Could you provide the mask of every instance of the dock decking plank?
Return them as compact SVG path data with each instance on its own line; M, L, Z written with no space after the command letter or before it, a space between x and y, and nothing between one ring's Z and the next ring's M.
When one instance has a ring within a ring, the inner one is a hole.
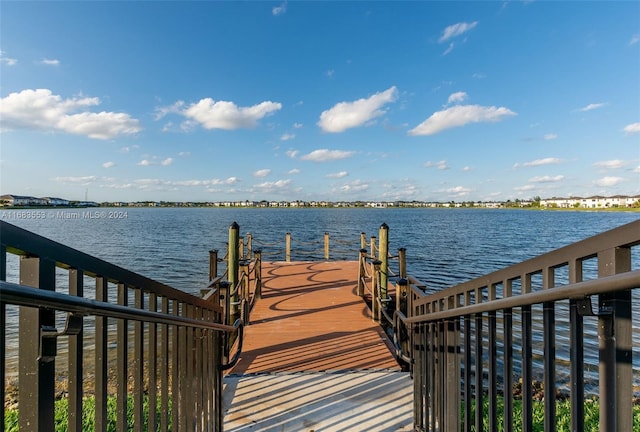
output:
M303 372L377 370L398 371L402 370L390 350L387 336L378 324L372 321L369 309L362 299L356 294L358 269L358 261L332 261L328 262L283 262L263 263L262 271L263 277L262 298L256 304L251 314L251 323L245 329L244 347L239 363L231 370L231 374L246 374L282 372Z

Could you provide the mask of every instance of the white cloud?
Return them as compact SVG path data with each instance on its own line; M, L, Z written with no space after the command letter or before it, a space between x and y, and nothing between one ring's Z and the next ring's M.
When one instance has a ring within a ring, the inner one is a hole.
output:
M284 189L288 187L291 182L290 178L285 180L280 180L273 182L266 182L259 184L253 186L264 191L271 191Z
M565 179L563 175L558 175L556 176L539 176L531 178L529 181L533 183L546 183L559 182Z
M56 59L49 59L43 58L39 63L43 65L52 66L58 66L60 65L60 61Z
M427 168L432 168L434 167L440 170L447 170L450 168L447 164L446 160L442 160L436 163L429 161L423 165Z
M585 112L601 108L607 105L607 103L592 103L578 109L578 111L583 112Z
M558 158L549 157L547 158L539 159L527 162L521 163L523 164L518 163L514 164L514 168L517 168L521 166L528 167L543 166L545 165L558 164L562 162L562 160Z
M300 169L295 168L290 170L289 169L288 174L292 175L301 173Z
M472 170L472 168L468 166L466 166L462 168L463 173L464 172L468 172Z
M452 94L449 96L447 104L457 103L462 102L467 99L468 96L466 92L459 91L461 92L456 92Z
M594 166L609 169L618 169L624 167L626 164L626 162L621 160L610 160L606 161L600 161L593 164Z
M448 129L456 127L460 127L470 123L489 122L497 122L507 117L516 115L516 113L504 107L487 107L476 105L458 105L446 109L442 111L436 112L416 127L408 131L408 135L418 136L419 135L433 135Z
M451 42L447 48L443 53L442 55L445 56L452 52L455 46L455 43L453 42Z
M558 138L558 135L553 133L548 133L550 134L545 134L543 137L544 140L554 140Z
M174 159L170 157L165 159L160 162L160 165L164 166L168 166L172 164L173 160Z
M53 181L62 183L66 183L86 185L91 183L99 179L95 176L68 176L64 177L57 177L53 178Z
M289 157L293 159L295 159L297 156L299 152L298 150L287 150L285 154Z
M477 26L478 22L475 21L470 23L462 22L451 25L445 28L442 33L438 41L441 43L461 35L469 31Z
M100 100L96 98L81 97L63 100L61 96L52 94L51 90L45 89L27 89L17 93L12 93L0 100L0 129L4 130L19 129L36 130L49 132L56 131L86 136L97 139L110 139L118 136L135 134L142 130L138 120L125 113L107 112L103 111L96 113L86 111L73 113L86 107L100 105Z
M381 109L383 106L396 100L397 88L393 86L382 92L377 93L365 99L359 99L353 102L340 102L328 110L322 112L318 124L321 129L326 132L342 132L348 129L361 126L372 120L385 114L386 110Z
M636 122L638 123L633 123L628 125L623 128L624 132L628 134L635 134L640 133L640 122Z
M451 188L445 190L445 192L453 196L460 197L468 196L471 191L471 189L463 187L464 186L459 186Z
M293 128L298 129L303 127L303 124L301 123L294 123L293 126Z
M342 171L340 172L327 174L326 177L329 178L343 178L349 175L347 171Z
M265 177L271 174L271 169L262 169L255 171L253 174L254 177L256 177L260 178Z
M178 156L183 157L190 156L191 154L192 153L187 151L185 152L184 150L183 152L179 152L178 155Z
M116 165L114 162L110 161L104 163L101 165L105 168L110 168Z
M0 51L0 64L3 64L9 66L15 66L18 62L18 60L13 58L6 57L4 51Z
M272 13L274 16L278 16L284 14L286 11L287 5L287 1L284 1L278 6L272 8Z
M295 138L295 134L285 133L280 138L280 140L285 141L291 140Z
M154 164L150 161L146 159L144 159L137 163L137 165L142 166L149 166Z
M323 162L343 159L348 158L354 155L356 153L353 151L347 151L335 150L323 149L319 149L311 152L311 153L301 156L300 159L305 160L317 162Z
M514 186L514 190L520 192L524 192L536 189L534 185L523 185L525 186L515 187Z
M332 78L334 76L335 72L335 70L331 69L326 72L327 77Z
M640 42L640 34L633 34L629 42L630 47L632 45L638 44L636 43Z
M624 179L620 177L607 176L600 179L594 181L594 184L598 186L605 187L614 186L624 181Z
M204 98L198 102L190 105L184 109L179 109L179 113L191 120L199 124L206 129L216 129L233 130L241 128L252 128L256 127L259 120L281 109L282 105L276 102L266 101L260 103L249 107L238 107L235 103L227 101L215 101L210 98Z
M367 190L369 188L369 184L366 183L361 180L354 180L354 181L344 185L340 187L340 191L347 193L355 192L359 192Z

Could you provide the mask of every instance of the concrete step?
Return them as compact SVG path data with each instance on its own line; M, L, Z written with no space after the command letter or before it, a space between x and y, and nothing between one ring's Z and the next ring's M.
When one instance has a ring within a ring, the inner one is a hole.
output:
M413 382L407 372L385 371L350 371L346 372L312 372L240 375L229 375L224 378L224 432L256 431L269 432L348 432L386 432L411 431L413 420Z

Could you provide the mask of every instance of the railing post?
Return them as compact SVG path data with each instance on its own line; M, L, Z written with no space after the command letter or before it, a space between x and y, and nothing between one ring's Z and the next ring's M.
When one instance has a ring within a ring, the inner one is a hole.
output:
M235 222L233 222L229 229L228 264L227 278L231 285L231 293L236 289L238 282L239 258L239 225ZM235 316L238 312L238 290L230 298L231 303L230 316Z
M254 256L255 286L255 296L256 300L262 298L261 291L262 285L261 262L262 264L261 254L261 250L259 249L254 252Z
M252 235L251 233L247 233L247 258L250 259L253 257L252 242Z
M380 228L379 236L380 234L378 259L381 261L380 273L380 298L384 300L388 297L387 293L388 285L388 258L389 254L388 243L388 236L389 228L387 224L383 223Z
M249 268L250 260L243 259L239 261L240 272L242 276L242 279L240 287L241 289L241 298L240 303L242 307L241 311L241 318L245 324L249 325Z
M372 319L375 321L380 321L381 317L380 305L378 302L381 297L380 294L381 264L381 260L374 260L372 264L374 268L372 280L372 299L371 297Z
M329 234L330 233L326 232L324 234L324 258L325 260L329 260Z
M217 277L218 267L218 249L214 249L209 251L209 282Z
M290 262L291 260L291 233L287 232L285 236L285 256L286 262Z
M363 232L361 232L360 237L361 249L365 249L367 245L366 242L366 234Z
M239 259L244 259L245 257L245 250L244 239L241 235L239 238Z
M41 340L41 327L46 326L55 327L54 311L40 308L20 307L19 314L19 400L25 403L21 407L19 415L19 424L20 430L39 431L48 431L54 426L54 398L55 362L53 358L44 359L40 357L41 351L52 350L55 354L56 344L56 338ZM22 257L20 261L20 284L32 287L53 291L55 290L55 267L53 262L35 257Z
M599 295L599 305L601 313L598 318L598 334L600 357L599 365L600 407L600 430L615 431L625 431L632 430L632 398L633 394L632 383L632 349L631 290ZM631 271L631 248L609 249L598 253L598 276L603 277Z
M365 270L367 249L365 248L360 249L359 262L358 282L357 291L357 295L361 297L364 296L364 279L366 272Z
M231 284L227 281L221 281L219 287L220 293L219 297L220 301L220 305L223 309L222 316L222 323L226 325L230 325L230 298L229 294L231 290ZM230 337L228 333L225 333L223 346L222 351L222 356L225 363L228 362L229 358L230 347L229 345Z
M398 250L399 272L399 278L402 278L406 279L407 277L406 262L406 248L399 248Z

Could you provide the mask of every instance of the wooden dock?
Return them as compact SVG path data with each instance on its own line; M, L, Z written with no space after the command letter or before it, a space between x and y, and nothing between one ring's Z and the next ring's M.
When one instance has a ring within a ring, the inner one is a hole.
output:
M358 263L354 261L288 262L262 263L263 280L262 295L251 314L251 322L245 329L244 345L239 363L226 375L223 397L225 417L225 430L231 432L258 431L341 432L350 431L392 432L413 430L413 384L408 372L403 372L392 353L387 335L373 319L367 304L357 294Z
M244 344L240 361L232 370L231 374L250 374L270 372L313 372L372 370L401 371L390 349L388 338L378 323L372 321L370 310L362 298L356 295L358 267L357 261L338 261L334 262L286 262L264 263L262 271L263 279L262 298L256 304L251 314L251 322L245 329Z

